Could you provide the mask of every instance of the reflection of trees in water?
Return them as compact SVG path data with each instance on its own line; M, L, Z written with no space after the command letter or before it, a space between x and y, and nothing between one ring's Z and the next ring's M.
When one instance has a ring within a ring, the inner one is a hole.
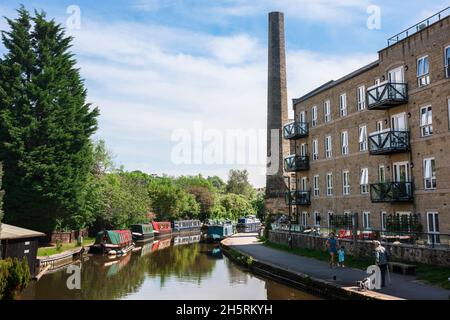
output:
M267 299L270 300L321 300L316 297L298 290L285 286L271 280L267 280L265 285L267 292Z
M242 270L240 266L236 265L233 264L230 260L226 259L225 260L226 268L227 268L229 276L229 280L231 284L247 284L249 275L243 270Z
M105 267L104 264L112 261L104 257L98 256L92 256L89 260L82 264L81 275L81 290L69 290L65 284L69 276L65 269L55 273L44 276L39 282L31 285L22 296L23 299L86 299L90 300L119 299L129 294L138 292L147 277L160 277L160 284L162 288L167 278L171 276L181 278L185 281L192 281L200 284L202 277L211 275L215 265L215 260L209 259L201 248L200 243L195 245L171 247L142 256L137 252L123 258L117 263Z

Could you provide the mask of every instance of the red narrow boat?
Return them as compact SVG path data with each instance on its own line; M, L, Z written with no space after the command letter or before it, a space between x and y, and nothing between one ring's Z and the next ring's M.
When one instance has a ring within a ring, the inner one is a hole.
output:
M152 221L153 229L155 237L156 236L160 236L167 235L172 233L172 229L171 224L170 222L160 222Z

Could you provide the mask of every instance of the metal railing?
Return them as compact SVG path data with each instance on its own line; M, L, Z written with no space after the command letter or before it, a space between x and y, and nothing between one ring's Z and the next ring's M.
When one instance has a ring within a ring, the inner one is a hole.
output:
M292 122L290 123L285 125L283 129L284 138L287 139L297 139L307 137L309 133L309 124L305 122Z
M401 32L388 39L388 47L402 40L407 38L412 35L420 31L434 23L439 21L445 18L449 15L450 15L450 7L448 7L443 10L428 18Z
M285 171L288 172L296 172L309 170L309 156L301 156L293 155L295 156L290 156L286 158L285 157L284 163Z
M373 155L384 155L393 153L406 152L410 151L410 135L409 131L403 130L405 131L390 130L386 131L372 134L369 137L369 153Z
M368 109L386 109L396 105L402 104L408 102L408 85L405 83L396 83L386 82L377 86L367 89L367 97Z
M412 182L386 182L382 183L370 184L370 194L372 203L386 202L390 203L395 202L413 202L413 186Z
M311 205L311 191L303 191L297 190L295 191L290 191L286 192L285 199L286 197L286 205L294 205L307 206Z

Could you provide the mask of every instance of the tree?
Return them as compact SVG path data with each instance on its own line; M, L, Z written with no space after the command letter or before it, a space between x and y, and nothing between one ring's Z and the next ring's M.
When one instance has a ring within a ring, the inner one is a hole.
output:
M227 194L221 197L220 202L221 206L225 209L226 213L226 218L232 220L236 220L240 217L256 213L250 201L243 196L230 193L232 194Z
M216 191L220 193L224 193L226 189L226 184L220 177L216 176L211 176L213 177L208 177L207 179L210 183L216 190Z
M3 217L3 199L4 191L2 189L2 178L3 174L2 165L0 162L0 233L1 231L1 224Z
M97 128L98 109L85 102L87 94L73 55L69 51L73 39L66 36L62 27L53 20L47 21L44 13L36 13L32 18L27 10L22 7L18 10L19 16L16 20L7 19L10 31L2 33L2 40L7 52L4 58L0 60L0 160L4 162L5 173L3 182L5 191L4 204L6 221L45 232L53 231L57 221L61 221L64 228L78 228L86 206L86 191L89 173L92 167L92 146L90 138Z
M260 220L264 220L265 216L265 197L264 193L259 192L252 200L252 205L255 211L257 216Z
M228 193L232 193L245 196L246 197L250 197L254 196L255 192L252 186L249 182L248 177L248 170L241 170L235 169L237 170L230 170L226 190Z
M98 176L114 171L115 165L113 159L113 155L111 151L107 149L106 144L104 140L100 140L95 142L93 146L93 161L92 174Z

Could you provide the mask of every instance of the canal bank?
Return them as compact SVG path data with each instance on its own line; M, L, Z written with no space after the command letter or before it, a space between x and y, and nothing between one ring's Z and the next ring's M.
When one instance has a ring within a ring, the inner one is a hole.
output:
M286 284L307 292L330 299L361 300L400 300L404 299L419 300L449 300L450 291L425 284L418 281L412 276L407 276L396 274L391 274L391 283L381 290L362 292L357 290L356 283L368 275L362 270L350 268L340 268L330 269L328 263L300 256L264 246L258 241L256 232L253 234L237 234L222 241L221 245L225 255L236 262L246 265L254 273Z

